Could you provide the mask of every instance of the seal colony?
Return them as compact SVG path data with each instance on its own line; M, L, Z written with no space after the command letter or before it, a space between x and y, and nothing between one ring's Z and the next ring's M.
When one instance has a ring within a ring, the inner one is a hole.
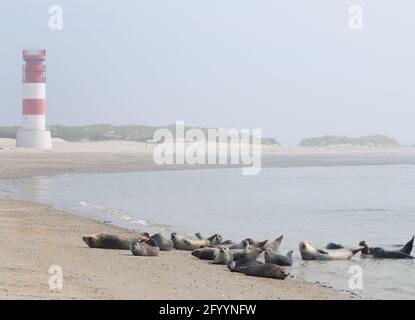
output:
M93 235L85 235L82 239L90 248L129 250L133 256L157 257L161 251L180 250L191 251L191 255L201 260L208 260L211 264L226 265L231 272L238 272L250 276L262 277L283 280L291 275L285 268L293 266L293 249L284 254L278 253L283 238L283 234L271 241L265 240L259 241L247 238L239 242L235 242L231 240L223 240L223 236L217 233L205 238L199 233L195 233L196 239L174 232L170 235L170 239L159 233L151 235L145 231L127 239L115 235L102 233ZM372 247L365 241L360 241L358 246L349 248L337 243L331 242L323 248L315 248L306 241L301 241L298 246L301 258L305 261L316 261L347 260L352 259L359 251L362 257L369 257L375 259L415 259L411 254L415 237L413 237L399 250L388 250L382 247ZM258 259L263 255L263 261Z

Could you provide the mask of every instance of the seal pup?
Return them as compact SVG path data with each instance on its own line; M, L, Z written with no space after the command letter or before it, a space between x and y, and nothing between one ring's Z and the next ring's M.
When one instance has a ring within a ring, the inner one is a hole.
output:
M325 248L331 250L340 249L344 249L344 246L342 244L338 244L331 242L327 244Z
M198 249L192 251L191 254L196 257L203 260L214 260L216 254L219 250L218 248L214 248L207 247Z
M152 246L144 242L140 242L134 241L131 245L131 251L134 256L158 256L160 249L157 247Z
M376 258L380 258L403 259L411 259L410 253L412 252L414 240L414 235L401 249L397 250L386 250L380 247L372 247L365 241L360 241L358 245L363 246L362 256L372 256Z
M171 251L173 248L173 241L165 237L160 233L156 233L158 234L151 235L149 239L145 242L148 244L152 246L158 247L161 251Z
M271 249L265 249L264 255L265 261L265 263L269 263L276 264L280 266L292 266L293 262L292 256L293 252L292 250L288 252L285 256L277 253Z
M300 241L299 248L302 259L307 261L308 260L347 260L352 258L356 253L362 251L363 247L341 250L330 250L316 249L309 244L309 243L305 241Z
M270 249L276 252L278 251L280 246L283 239L283 235L281 235L281 236L277 238L272 241L267 242L263 247L265 249Z
M111 234L101 233L102 234L88 235L84 235L83 240L89 247L94 248L108 249L131 250L131 244L134 240L139 242L148 240L150 235L147 233L143 233L131 238L126 238Z
M175 232L174 231L171 235L171 239L173 243L175 249L192 251L203 247L207 247L209 245L209 241L207 240L191 240L186 238L186 237L179 234Z
M228 247L220 247L216 253L214 259L213 263L216 264L218 264L227 265L233 261L233 255Z
M239 267L235 267L233 263L227 265L231 272L240 272L245 274L249 276L253 276L269 278L279 279L283 280L290 275L285 269L285 268L277 265L268 263L262 264L254 265Z

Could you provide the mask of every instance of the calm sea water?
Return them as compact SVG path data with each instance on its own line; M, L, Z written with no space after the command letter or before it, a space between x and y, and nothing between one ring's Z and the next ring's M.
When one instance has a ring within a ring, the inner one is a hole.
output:
M378 246L392 247L406 243L415 232L415 166L301 167L293 168L266 168L257 176L243 176L240 169L227 169L105 174L85 174L15 180L0 182L0 194L51 204L55 207L132 229L168 233L178 231L190 235L197 231L205 235L220 232L227 239L239 240L248 237L260 240L273 239L284 233L282 252L294 249L295 261L291 271L295 276L310 281L318 281L342 290L349 290L350 267L356 265L363 268L363 290L352 290L362 297L371 298L415 299L415 261L383 260L364 259L358 254L351 261L305 262L301 260L298 250L298 242L306 240L316 247L322 247L329 242L335 242L350 246L357 245L361 239Z

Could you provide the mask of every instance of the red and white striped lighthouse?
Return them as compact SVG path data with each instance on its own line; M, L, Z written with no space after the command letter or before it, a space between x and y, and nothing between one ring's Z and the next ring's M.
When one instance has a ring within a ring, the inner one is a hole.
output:
M23 102L23 119L22 128L17 132L16 147L23 147L49 149L52 147L50 131L46 131L45 112L45 74L46 68L43 63L46 58L46 50L23 50L23 59L25 63L23 66L23 82L22 86Z

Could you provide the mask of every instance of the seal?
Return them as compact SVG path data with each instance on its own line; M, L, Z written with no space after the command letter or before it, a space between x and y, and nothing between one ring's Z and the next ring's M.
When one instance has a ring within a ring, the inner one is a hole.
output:
M394 259L411 259L415 258L411 256L412 248L413 250L414 237L412 237L401 249L397 250L387 250L381 247L372 247L365 241L360 241L359 245L363 246L362 256L372 256L373 258Z
M279 254L271 249L265 249L264 254L265 262L268 263L276 264L280 266L292 266L293 262L292 256L293 252L292 250L288 252L285 256Z
M278 251L280 246L283 239L283 235L280 236L272 241L267 242L263 247L265 249L270 249L276 252Z
M350 249L338 250L330 250L316 249L309 244L305 240L299 243L299 248L302 259L307 261L310 260L347 260L352 258L356 253L361 251L364 248L362 247Z
M186 238L186 237L175 232L171 234L171 239L173 243L175 249L192 251L200 248L209 246L210 242L209 240L191 240Z
M100 234L90 235L84 235L83 240L89 247L94 248L108 249L131 250L131 243L134 241L142 242L148 240L150 235L147 233L143 233L131 238L126 238L111 234L101 233Z
M338 244L331 242L326 245L326 249L333 250L338 249L342 249L345 247L341 244Z
M152 246L158 247L161 251L171 251L173 248L173 241L165 237L160 233L156 233L158 234L151 235L149 239L145 242L148 244Z
M233 255L236 267L244 266L253 265L259 264L260 263L256 260L263 251L264 250L253 246L251 246L246 242L245 241L246 245L245 249L230 249L230 250Z
M269 240L261 241L256 241L250 238L246 238L239 243L231 245L229 248L232 249L243 249L245 245L245 243L247 243L252 246L258 247L259 248L263 248L266 244L268 241Z
M268 263L255 265L237 267L232 264L227 265L231 272L240 272L245 274L249 276L263 277L267 278L271 278L283 280L290 275L285 269L285 268L277 265Z
M397 250L387 250L381 247L372 247L365 241L360 241L358 245L363 246L362 256L372 256L375 258L406 259L412 259L411 254L413 247L414 239L414 235L401 249Z
M206 247L205 248L197 249L192 251L191 254L196 257L203 260L214 260L215 258L215 256L219 249L218 248L214 248Z
M227 265L233 261L233 255L230 250L229 248L223 246L219 248L217 253L215 255L213 264L218 264Z
M217 246L222 244L223 240L223 236L219 234L214 234L206 239L204 239L200 233L198 232L194 234L196 236L198 240L206 240L209 241L209 246Z
M144 242L140 242L134 241L131 246L131 251L134 256L158 256L160 249L157 247L152 246Z

